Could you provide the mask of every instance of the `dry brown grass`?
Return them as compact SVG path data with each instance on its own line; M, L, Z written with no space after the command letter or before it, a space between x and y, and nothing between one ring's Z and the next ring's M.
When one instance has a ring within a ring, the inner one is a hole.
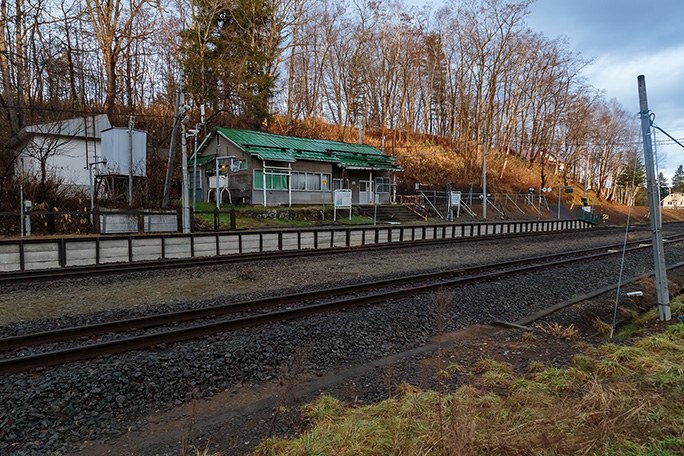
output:
M605 338L609 338L612 333L612 326L607 323L603 322L599 317L594 318L593 327L601 337Z
M522 341L525 343L529 344L536 343L538 340L537 336L532 332L530 331L526 331L522 336Z
M575 328L574 323L566 327L554 322L549 324L541 325L537 325L537 328L543 332L557 338L565 338L567 339L578 338L580 335L579 331Z

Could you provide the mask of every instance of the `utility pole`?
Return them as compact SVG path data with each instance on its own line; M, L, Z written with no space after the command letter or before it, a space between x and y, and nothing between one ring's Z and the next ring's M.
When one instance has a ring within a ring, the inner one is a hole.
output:
M178 116L180 105L180 97L182 90L182 81L177 88L176 97L176 103L174 111L172 134L171 137L167 167L162 204L162 208L167 208L170 192L170 188L173 171L173 164L175 156L175 145Z
M193 134L194 151L193 156L193 194L192 201L193 211L196 210L196 204L197 182L197 144L199 132L199 124L196 124L196 128L190 132Z
M23 190L24 168L24 158L20 158L21 167L20 182L20 238L23 238L24 234L24 197Z
M671 320L671 314L662 235L662 224L660 214L660 203L656 186L656 180L651 135L651 119L648 105L645 79L644 75L638 75L638 86L641 121L647 182L647 187L650 217L650 225L652 232L652 238L655 274L657 287L657 294L659 317L662 322Z
M358 129L359 127L359 144L362 144L362 121L359 117Z
M586 205L587 193L587 188L588 178L586 168L586 157L583 157L583 173L584 183L583 202L583 206Z
M186 114L189 107L185 105L185 97L183 91L181 90L180 98L181 110L178 117L181 117L181 138L182 172L182 229L184 234L190 233L190 216L189 193L189 179L187 161L187 146L186 125L190 119Z
M128 130L129 140L129 165L128 188L128 206L132 208L133 194L133 162L134 164L133 155L133 133L134 119L132 115L129 118ZM92 181L91 186L92 188Z
M487 140L486 133L483 126L482 132L483 140L483 167L482 176L483 184L483 219L486 220L487 218L487 203L488 199L487 199L486 176L486 166L487 144Z

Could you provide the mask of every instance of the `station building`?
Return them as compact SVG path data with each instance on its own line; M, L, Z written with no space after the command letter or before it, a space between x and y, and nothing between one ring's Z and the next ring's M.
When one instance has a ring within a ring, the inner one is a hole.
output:
M351 189L353 204L386 203L390 201L392 185L396 172L403 171L395 159L368 145L346 143L328 140L308 139L259 132L215 127L198 147L196 157L188 162L191 190L195 192L196 201L212 201L219 197L218 201L259 205L332 204L335 189Z

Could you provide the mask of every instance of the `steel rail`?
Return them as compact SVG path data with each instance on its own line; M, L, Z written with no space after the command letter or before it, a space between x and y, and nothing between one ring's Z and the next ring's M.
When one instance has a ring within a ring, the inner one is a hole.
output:
M100 343L0 361L0 374L7 374L95 358L100 356L153 347L159 344L165 344L198 338L218 333L272 323L287 321L315 314L377 303L432 292L443 288L468 285L536 271L540 269L571 264L605 257L617 253L612 250L573 258L568 258L546 263L539 263L523 266L514 266L509 269L465 277L440 280L432 283L362 296L355 296L330 302L305 306L258 315L192 326L175 330ZM628 248L629 251L637 250L648 246L643 244ZM489 265L497 267L501 269L501 265Z
M428 239L370 244L359 246L293 250L282 250L213 256L169 259L163 259L147 261L108 263L93 265L5 272L0 272L0 286L17 283L72 279L118 274L218 265L252 261L281 259L338 253L417 247L466 242L477 242L526 237L532 237L580 233L596 229L590 228L585 229L499 234L433 239Z
M381 280L308 292L296 293L287 295L178 311L102 323L27 334L0 339L0 352L30 346L52 343L84 337L92 337L104 334L147 328L168 324L213 317L249 310L255 310L317 299L334 297L359 292L434 280L439 280L456 275L478 274L497 268L506 268L534 262L551 260L621 247L623 245L606 245L598 247L567 251L558 253L507 261L494 264L468 267ZM626 244L632 246L645 242L637 240Z

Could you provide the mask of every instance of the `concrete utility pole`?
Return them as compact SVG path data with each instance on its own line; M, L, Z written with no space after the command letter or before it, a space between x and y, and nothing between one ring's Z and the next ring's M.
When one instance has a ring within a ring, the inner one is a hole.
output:
M190 233L190 215L189 192L189 179L187 161L187 147L186 124L188 123L189 119L186 114L189 107L185 105L185 99L183 91L181 90L180 102L181 108L180 116L181 118L181 144L182 166L182 229L184 234Z
M488 199L487 199L486 176L486 165L487 145L487 141L486 134L483 127L482 136L483 134L483 169L482 173L483 179L483 219L487 220L487 205Z
M671 320L671 314L662 235L662 224L660 214L660 203L656 186L656 180L651 137L651 125L650 112L648 106L645 79L644 75L638 75L638 86L640 109L647 183L648 200L650 213L650 223L652 234L653 251L659 314L660 321L667 321Z
M193 136L194 149L193 156L193 190L192 203L193 211L196 210L196 204L197 182L197 149L198 143L197 145L198 136L200 131L199 128L199 124L196 124L196 128L189 131Z
M132 208L133 194L133 162L134 164L133 155L133 135L134 119L130 115L128 127L129 143L129 165L128 188L128 206Z

